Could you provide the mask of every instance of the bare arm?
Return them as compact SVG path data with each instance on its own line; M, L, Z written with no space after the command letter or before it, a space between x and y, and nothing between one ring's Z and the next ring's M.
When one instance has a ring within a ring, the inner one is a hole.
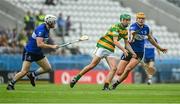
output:
M115 45L115 46L122 50L125 55L128 56L128 52L123 46L122 47L118 41L118 37L116 36L117 37L113 37L113 41Z
M158 49L156 49L158 54L159 57L160 55L160 50Z
M127 40L124 40L125 46L128 51L132 54L136 54L135 53Z
M53 45L47 44L43 42L43 38L39 37L36 38L37 45L38 47L43 48L50 48L55 49L59 48L58 45Z
M135 36L137 32L133 31L130 31L129 41L131 44L134 40Z
M158 54L158 55L160 59L160 50L156 48L156 50ZM154 40L157 41L155 42L159 44L157 40L157 39L152 36ZM152 35L152 31L151 30L151 35Z
M122 47L118 41L118 37L113 37L113 41L116 47L117 47L123 51L125 51L125 48L123 46Z
M133 42L135 39L136 34L140 32L142 30L143 26L140 26L142 27L138 30L133 30L135 29L131 30L130 31L130 38L129 42Z
M148 39L152 45L154 45L157 49L161 50L161 48L153 38L151 34L149 34L148 37Z
M158 56L161 62L160 51L161 50L157 49L156 50L158 54Z
M134 41L134 39L137 32L133 31L130 31L130 36L129 41L125 40L124 40L126 48L133 56L132 57L136 58L137 56L135 52L133 50L129 43L135 42Z
M165 53L167 52L167 49L161 48L153 38L151 33L150 35L149 33L148 38L148 39L152 45L153 45L159 50Z

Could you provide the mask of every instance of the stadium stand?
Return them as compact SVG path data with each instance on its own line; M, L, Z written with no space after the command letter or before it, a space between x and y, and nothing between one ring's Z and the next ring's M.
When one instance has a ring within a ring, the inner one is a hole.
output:
M135 13L133 9L129 7L123 7L125 6L121 1L121 3L117 0L61 0L61 2L55 2L55 5L46 5L44 4L45 0L4 0L15 6L16 6L22 10L24 10L24 13L28 11L28 10L32 11L36 13L38 11L42 9L43 10L45 14L53 14L57 16L58 16L59 13L63 13L64 17L69 16L71 16L71 20L73 25L72 27L77 31L70 31L69 36L64 36L64 41L67 42L76 39L81 35L85 34L89 36L90 38L91 39L86 42L78 43L70 46L79 46L81 52L85 54L89 54L92 55L92 53L95 47L96 43L100 36L102 36L111 25L112 24L118 22L120 13L124 13L125 12L131 14L133 18L132 22L133 21L135 20ZM164 25L159 25L159 21L157 20L160 18L153 18L152 20L148 18L146 22L152 29L155 36L159 41L160 45L169 49L168 53L164 55L161 56L162 59L171 59L176 58L180 56L180 47L176 44L179 44L180 42L179 34L179 30L175 31L168 31L170 30L168 26ZM163 70L164 68L167 69L172 66L167 65L167 67L161 67L167 64L164 60L164 64L163 64L158 61L157 65L158 64L159 64L158 69ZM56 41L54 42L60 43L61 39L57 36L56 37L54 34L52 38ZM118 50L117 49L116 54L116 55L120 55L122 52ZM178 62L180 60L175 60L175 62ZM177 63L173 66L179 65ZM0 64L4 63L0 61ZM142 2L146 1L148 0L142 0L144 1ZM171 62L172 61L167 61L167 62ZM173 0L169 0L167 1L171 1ZM178 16L177 18L174 19L178 19ZM148 2L147 5L149 5ZM168 81L168 76L167 79Z
M127 12L134 16L134 14L131 9L132 8L126 8L121 6L119 2L110 0L62 0L63 4L57 2L55 6L48 6L43 4L45 0L37 0L39 1L33 0L7 0L21 8L27 11L27 10L36 11L42 9L43 9L46 14L50 13L56 15L60 12L61 12L66 16L70 15L73 18L71 18L74 23L81 23L82 27L82 34L86 34L90 36L90 40L87 42L74 44L79 46L81 51L84 53L88 53L91 54L96 44L97 39L102 35L104 34L106 30L111 24L119 21L119 17L118 19L119 14L123 12ZM160 43L162 46L166 46L169 50L168 55L162 55L162 57L167 57L172 56L170 57L175 57L180 55L180 49L176 44L180 42L179 36L178 33L174 32L169 32L166 26L162 26L156 25L156 21L148 19L146 23L150 25L150 26L154 32L154 35L159 39ZM70 32L70 36L69 37L65 37L65 41L68 41L73 40L77 38L78 32L76 33ZM117 55L122 52L116 51ZM166 44L168 43L169 45Z
M180 7L180 1L178 0L167 0L167 1L172 3L177 6Z

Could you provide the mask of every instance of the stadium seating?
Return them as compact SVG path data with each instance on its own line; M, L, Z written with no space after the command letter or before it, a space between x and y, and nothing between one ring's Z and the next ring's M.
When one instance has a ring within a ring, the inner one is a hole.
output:
M167 0L167 1L172 3L177 6L180 7L180 1L178 0Z
M80 49L83 53L91 54L94 48L95 48L96 42L100 36L104 34L110 25L114 23L119 21L119 14L125 12L131 14L133 17L133 22L135 19L135 15L131 10L130 8L126 8L121 6L119 2L111 0L61 0L62 4L58 2L57 1L56 6L50 6L44 5L44 0L6 0L14 4L27 11L28 10L36 11L42 9L43 9L45 13L49 13L51 14L58 15L59 12L62 12L64 16L66 16L70 15L73 22L76 23L81 23L82 25L82 34L86 34L89 35L90 39L89 41L75 44L75 45L79 45ZM163 26L156 25L156 21L154 20L149 20L149 18L146 22L152 29L154 33L154 36L158 38L160 45L161 45L168 48L169 52L165 55L160 56L163 58L180 56L180 47L176 44L180 42L179 34L175 32L169 32L167 28ZM65 37L65 41L73 40L77 38L78 34L79 33L75 33L71 32L69 37ZM119 55L122 53L118 50L117 52L116 50L116 54Z
M135 20L135 13L132 12L131 8L121 6L118 0L56 0L58 1L55 6L49 5L44 4L45 0L5 0L12 4L26 11L30 10L36 12L41 9L47 14L53 14L57 16L60 12L63 13L63 16L66 17L70 15L73 23L73 28L75 28L75 31L70 31L70 36L64 36L65 43L75 39L80 35L87 34L90 38L89 40L71 45L71 46L76 45L80 46L80 51L87 55L63 56L52 55L48 56L48 58L52 65L53 69L81 69L89 63L93 50L95 49L96 43L100 36L102 36L111 25L119 21L119 17L120 13L129 13L132 17L132 22L136 21ZM161 57L162 61L158 59L156 60L157 74L156 78L162 82L175 82L180 80L179 68L180 66L178 56L180 56L180 48L178 45L180 42L179 34L176 32L170 32L168 28L164 26L157 25L158 21L154 20L151 20L147 18L146 23L152 28L155 38L156 36L160 45L169 49L168 53L164 55L162 53ZM21 67L21 63L19 63L21 59L21 55L8 55L0 55L0 71L19 71ZM94 69L107 69L107 67L102 63ZM121 51L117 49L115 53L118 57L116 58L120 58ZM56 42L60 43L60 38L54 35L53 37ZM32 64L31 71L36 69L39 67L35 64ZM123 44L123 41L120 42ZM168 0L171 1L173 0ZM82 31L81 29L82 26Z

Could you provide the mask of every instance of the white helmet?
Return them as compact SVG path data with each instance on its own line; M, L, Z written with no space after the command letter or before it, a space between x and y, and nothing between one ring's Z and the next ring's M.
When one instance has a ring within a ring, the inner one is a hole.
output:
M44 19L45 23L50 24L55 24L57 19L56 16L52 15L46 15Z

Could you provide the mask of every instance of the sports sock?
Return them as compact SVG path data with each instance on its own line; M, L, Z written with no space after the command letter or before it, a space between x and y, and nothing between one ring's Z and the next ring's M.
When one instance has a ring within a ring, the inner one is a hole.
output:
M121 82L117 80L114 84L115 85L119 85L120 83Z
M12 82L8 83L13 86L14 86L17 81L13 79L13 80L10 81Z
M152 75L148 75L148 79L152 79Z
M77 82L81 77L82 75L78 74L76 78Z

